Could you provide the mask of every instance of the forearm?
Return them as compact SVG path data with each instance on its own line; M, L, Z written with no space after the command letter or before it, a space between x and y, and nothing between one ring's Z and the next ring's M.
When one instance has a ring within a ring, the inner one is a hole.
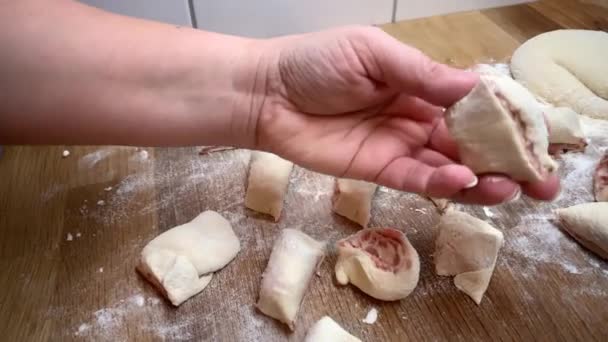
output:
M258 43L251 40L208 33L192 29L128 18L103 12L71 1L58 0L51 3L38 1L5 2L0 7L0 18L3 27L0 38L3 47L0 55L0 143L89 144L115 144L157 146L218 144L252 146L255 133L255 119L250 115L259 100L255 87L258 64Z

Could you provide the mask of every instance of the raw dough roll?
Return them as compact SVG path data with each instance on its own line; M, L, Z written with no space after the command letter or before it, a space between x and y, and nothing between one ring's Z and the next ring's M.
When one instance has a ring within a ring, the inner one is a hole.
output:
M458 144L460 158L463 164L471 168L476 174L493 173L505 174L518 181L534 182L543 180L547 174L555 170L557 165L548 154L548 132L541 107L529 92L510 77L485 74L480 74L480 82L469 94L446 110L446 123L451 134Z
M214 211L205 211L189 222L170 229L157 236L144 247L137 269L143 276L155 286L176 306L204 289L211 280L212 273L226 266L237 254L240 250L240 243L233 231L230 222Z
M374 194L377 188L376 184L358 180L350 179L336 179L335 191L333 201L332 210L336 213L366 228L370 220L372 201Z
M284 197L288 187L289 179L293 166L292 162L285 160L274 154L260 151L253 151L251 154L250 166L245 201L245 206L248 208L258 212L271 215L274 218L275 222L279 220L283 207Z
M596 168L593 179L594 187L594 197L597 202L608 202L608 151L606 151L604 155L600 160Z
M549 149L551 153L556 154L569 151L584 151L587 145L587 141L586 139L580 123L579 115L570 108L560 107L556 108L552 107L548 107L544 109L550 130L549 139L550 144Z
M345 330L331 318L327 316L324 316L313 325L309 330L303 342L361 342L361 340L352 335Z
M446 214L442 216L438 227L439 233L436 242L434 257L436 274L442 276L455 276L454 281L455 286L473 299L476 304L480 303L491 279L497 258L498 252L502 245L504 238L502 232L483 221L467 214L450 208Z
M530 39L516 49L511 59L511 70L514 78L543 100L559 107L568 107L579 113L593 118L608 119L608 53L608 33L600 31L586 30L556 30L538 35Z
M567 208L559 209L555 211L562 225L563 229L582 245L604 259L608 260L608 202L594 202L575 205Z
M318 265L322 262L325 251L325 242L320 242L315 240L299 230L291 229L283 229L279 237L275 242L261 283L257 307L261 312L286 324L293 330L297 313L309 283Z

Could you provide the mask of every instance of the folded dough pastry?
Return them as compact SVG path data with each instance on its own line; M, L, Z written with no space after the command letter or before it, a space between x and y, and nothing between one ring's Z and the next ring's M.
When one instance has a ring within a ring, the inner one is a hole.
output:
M377 188L376 184L358 180L350 179L336 179L335 191L333 201L332 210L336 213L353 221L366 228L369 222L371 214L372 199Z
M351 283L367 294L377 299L388 301L403 299L412 292L418 283L420 267L419 256L403 232L390 228L366 228L336 243L339 255L335 268L337 282L343 285Z
M271 153L260 151L252 151L245 200L245 206L250 209L261 213L270 215L274 218L275 222L279 220L283 207L284 197L288 187L289 181L289 177L293 168L293 163Z
M212 273L226 266L237 254L240 250L240 243L233 231L230 222L214 211L205 211L189 222L167 230L149 242L142 251L137 270L176 306L204 289L211 279Z
M476 174L491 173L499 173L508 175L518 181L533 182L543 180L548 172L552 172L558 167L548 154L548 132L542 109L536 100L526 89L509 77L481 73L479 83L470 93L446 110L446 123L451 134L458 144L460 158L463 164L469 166Z
M600 160L596 168L593 179L594 187L594 194L596 202L608 202L608 151L606 151L604 155Z
M361 340L352 335L342 328L341 326L328 316L324 316L313 325L308 331L304 340L304 342L361 342Z
M275 242L261 283L257 308L263 313L288 325L292 331L295 327L295 320L309 283L315 271L322 261L325 253L325 242L316 240L296 229L283 229L279 237Z
M563 229L582 245L604 259L608 260L608 202L592 202L571 206L567 208L557 209L555 212L561 223Z
M549 153L558 155L561 153L570 151L575 152L580 152L584 151L588 143L580 123L579 115L570 108L562 107L557 107L546 106L544 110L549 128Z
M442 276L455 276L454 283L457 288L467 294L479 305L491 279L497 258L498 252L504 241L503 233L484 221L476 218L466 213L450 208L441 218L438 228L439 233L435 243L435 251L434 256L436 274Z

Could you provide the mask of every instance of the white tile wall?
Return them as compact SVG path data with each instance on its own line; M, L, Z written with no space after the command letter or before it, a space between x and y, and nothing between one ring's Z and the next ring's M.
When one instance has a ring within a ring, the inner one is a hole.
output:
M392 18L393 6L393 0L250 0L193 0L197 27L207 30L218 32L252 37L263 38L281 35L308 32L346 24L381 24L390 22Z
M154 20L168 23L176 25L188 26L192 26L188 0L79 0L82 2L102 9L121 14L140 18Z
M396 21L444 14L463 11L495 7L499 7L533 1L531 0L396 0L397 2L395 17Z

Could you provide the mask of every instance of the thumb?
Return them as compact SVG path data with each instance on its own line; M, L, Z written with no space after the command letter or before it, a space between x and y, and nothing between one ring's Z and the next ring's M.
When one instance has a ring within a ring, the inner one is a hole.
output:
M437 63L420 51L403 43L383 32L382 37L376 37L369 42L376 64L374 69L380 71L379 80L406 93L420 98L438 106L448 107L469 93L479 80L478 74L450 67L444 64Z

